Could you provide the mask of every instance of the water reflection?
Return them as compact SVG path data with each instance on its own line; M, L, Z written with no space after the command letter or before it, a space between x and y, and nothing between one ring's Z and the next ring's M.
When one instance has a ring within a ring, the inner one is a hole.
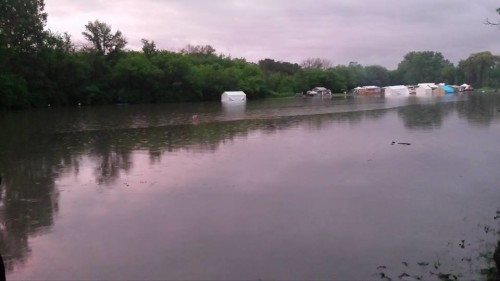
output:
M246 102L236 102L232 103L224 102L226 103L222 103L223 111L224 111L224 115L231 119L238 118L244 118L245 116L246 106Z
M426 130L436 128L440 128L442 124L445 117L453 111L455 105L448 104L444 105L439 104L423 105L418 104L405 107L398 109L398 113L399 117L403 120L405 126L409 129L422 129Z
M66 155L39 155L34 157L21 154L1 155L0 160L0 165L3 181L1 187L0 250L3 255L7 270L11 270L17 265L23 264L29 256L30 248L28 241L29 236L38 235L47 232L54 222L54 216L59 211L58 200L59 194L54 182L63 166L71 165Z
M81 172L82 158L88 157L93 166L92 178L99 186L113 186L119 180L126 177L134 167L134 152L141 151L148 153L150 164L156 165L176 152L185 151L216 154L221 146L262 133L264 135L280 135L298 128L305 128L313 133L331 129L336 124L348 124L337 141L354 141L349 137L339 138L347 134L355 134L354 129L369 131L371 122L388 118L395 112L406 129L424 131L437 130L454 114L472 124L487 127L498 123L497 109L500 104L498 96L471 96L468 101L457 100L443 103L431 101L399 100L396 105L378 98L356 99L340 99L321 101L311 99L287 101L274 104L259 103L221 108L220 104L207 104L183 105L179 107L145 106L117 108L95 108L47 110L1 113L0 122L3 132L0 141L0 173L2 177L0 205L0 250L4 256L8 272L21 267L31 256L30 238L50 232L59 211L60 192L57 182L62 174L71 171L77 178ZM304 146L314 145L314 139L304 138ZM198 114L199 122L194 125L191 117ZM345 162L355 161L346 155ZM370 165L370 157L363 165ZM381 138L381 132L373 132ZM317 157L322 160L321 152Z
M472 124L485 127L489 126L498 115L500 107L499 96L497 95L492 95L487 97L481 96L470 96L468 102L459 104L456 109L460 117L465 118L465 119Z

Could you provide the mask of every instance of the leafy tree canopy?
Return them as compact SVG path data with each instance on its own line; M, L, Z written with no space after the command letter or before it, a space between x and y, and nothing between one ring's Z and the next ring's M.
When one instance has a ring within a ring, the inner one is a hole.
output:
M463 76L464 80L468 81L475 85L492 86L497 83L497 77L495 77L500 69L500 56L494 56L491 52L488 51L472 54L465 60L460 61L458 67L459 70Z
M421 82L444 82L444 73L447 68L454 67L448 60L446 60L440 52L426 51L422 52L411 52L405 55L403 59L399 64L397 69L401 76L403 81L402 82L406 84L415 84Z
M43 29L46 23L47 15L44 11L44 0L2 0L0 3L0 34L4 37L5 43L17 53L32 53L37 51L43 43L44 35Z
M88 40L92 45L91 50L95 52L100 55L105 55L117 52L121 50L126 46L127 42L119 30L112 34L111 26L103 22L96 20L93 22L89 22L85 27L86 31L82 33L86 40Z

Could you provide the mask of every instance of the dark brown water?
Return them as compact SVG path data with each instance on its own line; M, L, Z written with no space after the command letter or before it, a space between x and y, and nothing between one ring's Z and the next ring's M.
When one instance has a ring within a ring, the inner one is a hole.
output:
M54 109L0 113L0 173L2 177L0 215L0 250L7 264L8 279L163 280L352 279L382 279L386 274L396 280L401 273L428 279L437 279L430 271L456 274L466 278L480 278L479 270L488 267L485 258L496 244L499 221L493 218L500 207L500 95L472 95L422 99L339 98L332 100L306 99L285 99L251 102L243 106L223 107L220 103ZM407 142L412 145L391 145L392 141Z

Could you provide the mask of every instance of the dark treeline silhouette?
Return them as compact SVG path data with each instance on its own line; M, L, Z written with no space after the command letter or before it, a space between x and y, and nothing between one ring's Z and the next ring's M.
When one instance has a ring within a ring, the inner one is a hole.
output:
M154 41L142 39L143 47L141 51L126 50L127 40L120 31L113 31L108 24L95 20L82 27L82 34L87 41L86 45L77 47L67 33L58 34L44 28L48 16L44 11L44 0L7 0L0 2L0 108L23 108L52 106L113 104L118 103L155 103L218 100L222 92L228 90L244 90L250 99L264 98L270 96L289 95L319 86L330 88L334 92L344 92L361 85L374 85L381 86L422 82L441 82L452 84L471 83L475 88L486 87L498 88L500 84L500 57L487 52L473 54L455 66L443 57L442 53L429 51L407 53L395 71L378 65L364 66L352 61L349 65L333 65L328 59L306 58L301 65L267 58L262 60L258 64L220 54L211 46L188 46L177 52L158 49Z

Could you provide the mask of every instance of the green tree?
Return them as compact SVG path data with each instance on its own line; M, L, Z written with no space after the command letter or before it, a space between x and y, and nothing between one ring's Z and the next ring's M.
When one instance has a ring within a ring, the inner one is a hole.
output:
M333 64L332 63L330 60L318 58L309 58L304 60L303 60L301 64L301 67L307 69L326 69L332 67Z
M294 63L278 61L276 61L272 59L267 58L263 60L260 60L258 63L260 67L264 72L267 75L271 73L280 73L288 75L292 75L297 72L300 68L299 64Z
M2 92L0 96L0 107L28 107L43 100L42 96L32 91L35 88L40 85L44 75L43 66L40 62L39 57L46 41L47 34L43 30L48 15L44 12L44 0L4 0L0 2L0 77L0 88Z
M476 87L497 86L500 81L500 77L498 77L498 72L500 69L500 56L494 56L491 52L487 51L483 52L472 54L465 60L459 62L458 68L466 82L471 84Z
M43 31L47 18L47 14L43 12L44 10L44 0L2 0L0 3L0 33L3 37L4 43L9 48L13 49L15 53L32 53L37 51L42 46L45 35Z
M190 62L189 58L178 53L174 53L163 51L156 55L152 61L155 66L162 71L161 75L159 77L161 94L158 101L161 102L171 102L194 101L200 100L202 95L198 85L200 83L195 71L195 66Z
M92 44L91 50L95 51L98 55L105 55L117 52L122 50L126 46L127 42L119 30L112 34L111 26L103 22L96 20L93 22L89 22L85 27L86 31L82 32L83 36Z
M214 55L216 51L211 45L192 45L188 44L186 47L181 50L181 54L187 54L201 56L207 56Z
M454 81L445 81L445 74L448 69L454 66L447 60L446 60L440 52L426 51L421 52L411 52L405 55L403 60L399 64L397 70L401 76L402 82L405 84L415 84L425 82L444 82L450 83Z
M158 53L155 42L153 41L149 42L149 41L145 39L141 39L141 41L143 44L142 50L145 56L149 59L150 59L155 55Z
M373 66L368 66L364 68L364 72L365 76L362 84L365 85L386 86L390 84L390 80L389 71L384 67L377 65L371 65Z
M158 89L158 84L159 78L163 72L150 62L146 57L145 54L136 52L129 52L122 58L119 61L113 69L112 74L113 82L113 86L118 92L117 98L119 102L126 103L136 103L155 102Z

